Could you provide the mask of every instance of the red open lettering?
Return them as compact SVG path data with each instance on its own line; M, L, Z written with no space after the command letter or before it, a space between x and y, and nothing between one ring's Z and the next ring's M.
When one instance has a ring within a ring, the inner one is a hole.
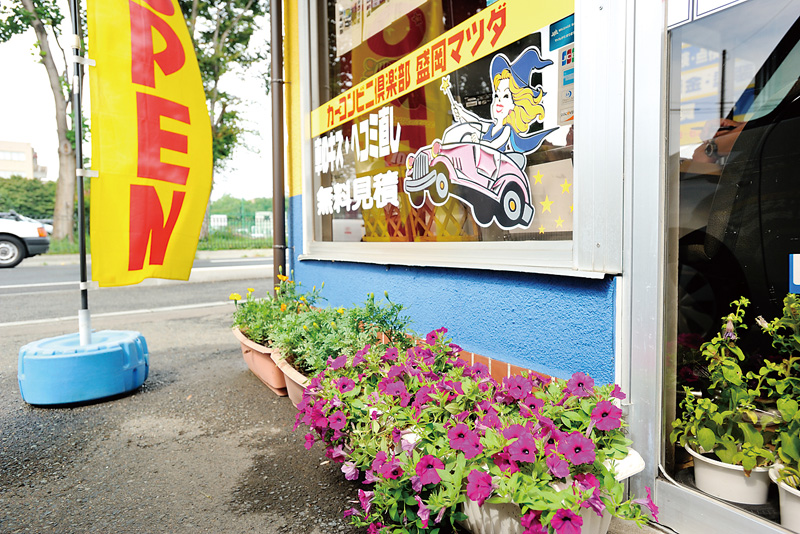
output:
M162 116L171 118L190 125L190 117L188 107L157 96L143 93L137 93L138 151L138 168L137 175L142 178L149 178L178 184L185 185L189 171L188 167L161 162L161 148L183 153L188 153L188 139L186 135L162 129L160 120Z
M170 26L155 13L145 7L130 0L131 32L132 60L132 82L150 87L155 87L155 64L157 63L164 74L169 75L179 70L185 64L185 52L177 35ZM155 50L152 30L156 30L166 41L166 48L156 54ZM162 10L165 2L153 0L154 8Z
M141 270L144 265L148 244L150 242L150 265L163 265L166 249L168 245L185 197L185 191L173 191L169 215L165 225L163 210L156 189L152 186L132 185L130 191L130 214L129 271Z

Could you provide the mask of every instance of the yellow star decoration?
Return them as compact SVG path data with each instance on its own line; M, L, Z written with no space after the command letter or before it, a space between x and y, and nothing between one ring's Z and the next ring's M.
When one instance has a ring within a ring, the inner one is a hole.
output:
M542 226L540 226L538 230L539 230L539 234L544 234L545 232L545 228L542 224Z
M566 193L570 193L570 188L572 184L567 182L567 178L565 178L564 183L560 185L562 189L562 194Z
M550 212L552 213L551 208L551 207L554 202L549 200L549 196L546 195L546 197L545 201L538 202L543 206L543 213Z
M441 83L440 90L444 93L446 94L451 85L449 80L449 76L446 76L442 78Z
M564 220L559 216L559 218L555 220L556 224L556 227L559 228L563 227Z
M538 169L537 172L533 177L535 180L533 185L542 183L541 179L543 177L540 171Z
M572 213L574 210L574 204L570 206L570 212Z

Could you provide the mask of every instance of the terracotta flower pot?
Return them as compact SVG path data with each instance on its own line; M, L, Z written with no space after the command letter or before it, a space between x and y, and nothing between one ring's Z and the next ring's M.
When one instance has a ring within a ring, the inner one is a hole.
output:
M286 360L278 351L274 351L271 356L273 361L284 374L287 392L292 404L296 407L302 399L303 393L310 382L307 377L298 371L290 364Z
M277 367L271 358L271 354L276 350L256 343L245 337L237 327L232 329L234 335L240 342L243 357L249 368L266 386L279 396L287 396L286 383L283 372Z

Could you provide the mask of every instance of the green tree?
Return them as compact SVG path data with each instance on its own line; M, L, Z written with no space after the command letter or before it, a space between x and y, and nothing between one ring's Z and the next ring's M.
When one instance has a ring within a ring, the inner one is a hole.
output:
M13 210L25 216L51 218L55 204L56 182L48 182L37 179L28 179L21 176L12 176L8 178L0 178L0 211L8 211Z
M70 65L66 60L64 49L59 42L61 24L64 18L55 0L4 0L0 5L0 43L8 41L15 36L25 34L32 28L36 39L35 45L39 51L39 60L45 68L55 103L58 144L59 170L53 216L54 225L53 238L73 240L73 217L75 205L76 166L74 148L74 136L67 119L69 112L72 92L71 79L67 70ZM52 42L59 49L62 58L63 68L57 66L51 47Z
M257 211L272 211L272 198L258 198L250 200L239 199L231 196L230 194L224 194L221 198L211 203L209 210L210 214L214 214L227 215L232 218L238 218L242 216L250 218L254 217Z

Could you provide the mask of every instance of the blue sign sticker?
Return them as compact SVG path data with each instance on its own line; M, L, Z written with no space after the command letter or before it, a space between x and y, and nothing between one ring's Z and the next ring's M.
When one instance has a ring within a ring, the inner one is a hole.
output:
M563 19L550 25L550 50L555 50L568 45L574 42L574 15L571 15Z
M800 293L800 254L789 254L789 293Z

